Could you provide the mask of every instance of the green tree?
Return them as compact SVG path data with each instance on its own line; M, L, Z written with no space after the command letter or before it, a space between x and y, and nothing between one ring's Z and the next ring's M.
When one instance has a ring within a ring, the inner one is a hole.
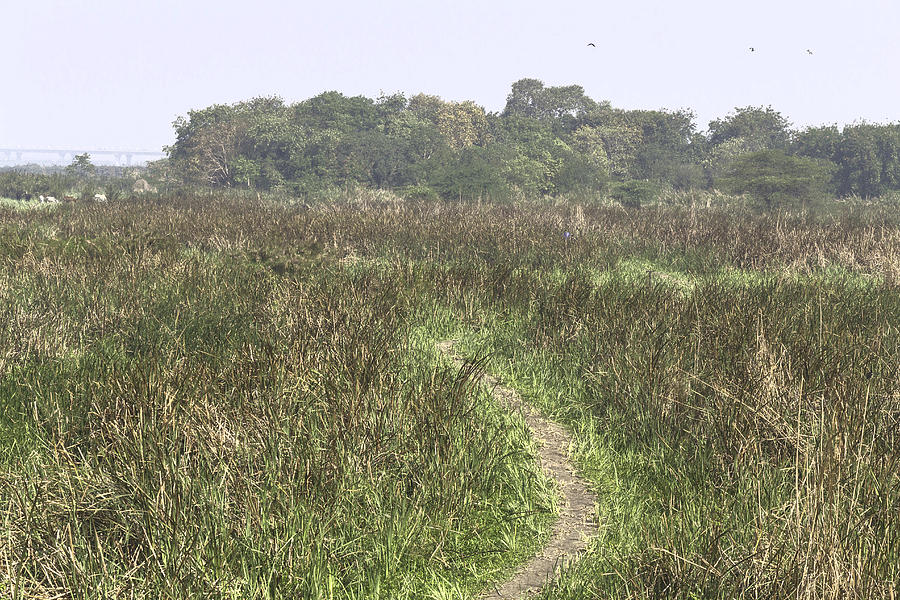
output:
M231 162L229 183L233 183L250 188L257 184L259 180L261 171L261 166L259 162L238 154Z
M718 181L739 157L750 154L755 151L748 140L743 137L736 137L707 148L701 161L701 165L708 185L711 186Z
M96 175L97 170L90 160L90 156L87 152L82 154L75 155L72 162L65 169L67 174L82 177L92 177Z
M470 101L444 103L437 112L436 119L438 128L450 147L455 150L474 145L485 145L488 138L488 124L485 109Z
M579 153L590 167L604 180L609 179L610 169L610 161L606 149L605 141L601 131L594 127L587 126L583 126L575 130L571 136L571 145L575 151Z
M576 85L553 87L545 87L541 80L526 78L513 83L503 113L503 117L524 117L557 122L557 126L570 131L576 127L580 118L595 105L594 101L585 95L584 90L581 86Z
M583 192L604 192L608 182L608 174L604 168L598 168L597 164L589 157L576 151L570 146L560 141L557 153L558 161L556 169L552 176L552 193Z
M635 153L631 176L641 180L646 179L658 181L671 181L681 166L691 163L693 154L691 144L695 131L694 114L686 110L673 111L659 110L636 110L625 113L626 120L641 131L641 142Z
M496 143L501 149L492 155L496 158L501 158L498 162L505 178L513 189L524 195L539 195L553 193L555 189L554 179L557 175L564 160L565 146L559 144L560 140L554 135L552 124L548 121L529 117L507 116L496 122L493 134Z
M169 158L163 158L158 160L147 163L144 178L158 188L161 192L165 193L169 191L172 187L177 186L180 181L180 174L176 172Z
M642 132L640 127L623 121L596 126L596 132L603 139L605 149L608 157L610 174L619 179L624 179L634 172L638 153L642 144Z
M407 109L418 118L427 121L437 124L438 119L438 115L445 103L441 98L435 95L429 95L421 93L411 97L408 102Z
M243 119L238 105L214 105L201 110L189 111L187 118L178 117L174 123L176 135L175 144L167 149L173 166L180 172L183 179L189 183L202 183L214 185L230 185L232 181L232 171L233 161L240 156L240 151L247 129L247 121Z
M381 131L365 131L356 135L346 136L339 150L344 166L342 173L342 182L351 181L378 188L393 188L411 183L409 172L410 162L403 146L399 141Z
M835 125L830 126L808 127L794 134L790 147L791 154L812 158L835 160L842 138L841 130Z
M736 108L733 113L721 119L717 119L709 123L708 132L710 143L714 146L730 140L740 138L746 141L747 147L754 151L766 149L786 149L791 137L790 124L781 114L770 107L757 107L749 106L742 108Z
M429 186L446 199L462 198L503 197L509 193L509 189L496 160L497 156L491 149L474 146L469 146L454 154L452 158L433 165L430 173Z
M764 150L742 155L734 160L718 183L722 188L733 193L746 194L770 207L777 204L799 202L805 205L815 198L825 194L833 165L818 160L787 155L781 150Z
M611 191L611 197L616 200L623 206L627 208L639 208L644 204L651 202L659 195L659 187L655 183L644 180L634 180L632 179L614 184Z
M362 96L348 97L336 91L330 91L293 105L293 118L295 122L305 128L317 130L324 130L328 129L343 133L356 132L377 128L379 121L379 109L373 100Z
M643 142L643 127L633 119L629 119L627 112L612 107L609 102L604 101L591 107L581 118L582 127L590 127L592 132L601 139L608 159L610 176L620 180L628 178L635 168L638 153Z
M845 127L835 155L835 161L838 165L836 180L838 191L841 195L854 194L865 196L878 196L889 190L900 189L900 125L876 125L865 123Z
M401 147L401 152L411 164L427 160L439 152L449 147L436 122L422 117L412 110L407 110L386 121L385 133Z

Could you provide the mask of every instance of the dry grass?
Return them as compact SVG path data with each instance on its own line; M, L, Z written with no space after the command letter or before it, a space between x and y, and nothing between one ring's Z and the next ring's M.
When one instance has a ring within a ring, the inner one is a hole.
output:
M551 495L536 478L524 435L481 394L428 351L434 338L469 332L468 346L543 407L569 423L578 438L578 455L599 488L606 525L592 555L551 590L546 597L893 597L900 574L898 447L900 336L900 228L893 212L876 206L836 208L831 216L781 213L763 216L731 207L660 206L634 211L609 206L412 202L376 193L325 204L293 205L211 195L63 206L51 211L0 210L0 464L1 569L8 595L23 597L421 597L463 594L524 554L546 522Z

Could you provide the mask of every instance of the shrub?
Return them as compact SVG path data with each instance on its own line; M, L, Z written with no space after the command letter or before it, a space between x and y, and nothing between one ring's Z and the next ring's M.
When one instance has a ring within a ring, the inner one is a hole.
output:
M743 155L735 159L726 170L725 175L718 180L717 186L730 192L740 194L747 194L752 198L761 202L768 208L781 204L799 201L805 206L814 198L822 196L826 192L830 175L834 165L830 162L786 155L782 150L764 150Z
M398 190L399 194L405 199L434 201L440 198L439 194L432 188L426 184L416 184L403 187Z
M630 208L640 208L641 206L655 199L659 193L659 187L654 183L649 181L635 180L625 180L627 181L616 183L613 187L610 196L619 202L623 207Z

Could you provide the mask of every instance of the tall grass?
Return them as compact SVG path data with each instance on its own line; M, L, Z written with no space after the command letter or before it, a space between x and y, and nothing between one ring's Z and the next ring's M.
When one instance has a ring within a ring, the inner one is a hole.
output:
M274 240L264 237L269 209L223 204L198 208L193 198L180 206L65 207L56 214L3 214L0 345L3 349L0 414L0 516L4 540L0 546L4 594L13 597L204 597L419 598L444 588L447 576L462 590L473 588L535 546L552 508L551 493L535 470L522 429L473 386L475 368L456 373L433 353L433 331L410 328L407 317L415 290L402 290L378 274L351 274L324 263L314 237L286 263L267 259Z
M207 194L23 212L0 207L0 429L1 568L8 595L82 597L466 597L533 549L552 509L552 492L536 472L521 422L500 412L474 383L475 365L457 374L432 351L436 338L459 336L471 354L576 433L576 456L600 492L601 534L588 557L544 593L545 597L892 597L900 578L900 483L898 479L900 226L894 212L879 206L835 206L827 213L755 213L733 206L657 206L635 211L610 206L399 201L388 194L366 193L325 204L276 204Z
M569 423L580 436L580 459L601 487L601 513L608 519L596 552L546 597L636 596L641 597L890 597L898 585L900 558L900 488L898 444L900 337L900 308L895 289L849 286L836 282L770 281L738 288L715 281L701 282L689 295L631 280L613 279L599 289L575 277L564 284L535 287L528 309L473 343L479 350L496 352L496 366L547 411Z

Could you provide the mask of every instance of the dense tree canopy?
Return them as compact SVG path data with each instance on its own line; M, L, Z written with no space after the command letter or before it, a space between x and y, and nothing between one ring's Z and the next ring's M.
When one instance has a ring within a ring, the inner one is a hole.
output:
M878 125L861 123L843 128L843 132L834 126L829 127L809 128L796 135L793 148L797 154L831 161L837 165L834 179L836 191L841 195L878 196L888 191L900 189L900 124Z
M262 189L285 188L297 194L345 184L424 191L455 198L461 195L550 195L577 192L604 194L627 189L691 188L724 185L735 189L735 178L748 177L746 169L775 169L782 189L791 189L784 169L814 169L817 182L824 176L835 193L871 196L900 188L900 124L878 125L863 123L841 128L830 126L793 131L786 118L770 107L744 107L709 123L707 132L700 132L689 110L626 110L589 98L580 85L548 86L536 78L513 82L504 111L492 114L472 101L450 102L433 95L349 97L333 90L289 106L276 96L194 110L174 122L176 140L169 150L171 167L185 182L219 186L238 186Z
M765 149L785 149L790 139L790 124L781 114L769 107L765 108L748 106L736 109L734 113L724 118L713 120L709 125L709 143L715 145L735 139L744 139L753 152Z
M729 191L736 193L746 193L769 206L779 203L794 202L807 203L824 193L828 184L829 172L828 163L814 159L787 155L781 150L763 150L742 155L732 162L725 176L720 179L719 184Z

